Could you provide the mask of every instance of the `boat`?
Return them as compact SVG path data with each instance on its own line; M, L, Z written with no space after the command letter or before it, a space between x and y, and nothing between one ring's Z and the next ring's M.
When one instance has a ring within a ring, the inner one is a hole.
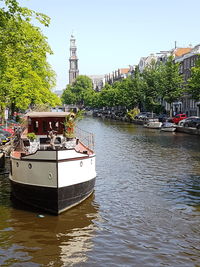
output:
M173 132L176 131L176 124L168 122L164 122L166 123L163 123L161 127L161 131L169 132Z
M162 122L157 121L159 120L154 120L152 119L151 121L151 119L147 121L144 125L145 128L156 129L161 129L162 123Z
M74 130L71 125L74 119L74 113L64 112L31 112L26 115L26 126L16 129L15 136L13 143L13 148L10 155L11 167L9 178L11 185L11 197L14 201L15 199L45 212L57 215L77 205L93 194L96 176L95 165L95 154L93 148L94 144L93 135L77 128L75 132L76 136L72 136ZM70 120L66 124L66 118ZM87 143L82 141L84 139Z

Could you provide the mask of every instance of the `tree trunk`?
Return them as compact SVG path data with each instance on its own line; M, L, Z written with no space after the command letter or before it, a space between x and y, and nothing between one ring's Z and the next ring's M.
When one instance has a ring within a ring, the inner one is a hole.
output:
M174 117L173 116L172 103L171 104L170 102L170 117Z

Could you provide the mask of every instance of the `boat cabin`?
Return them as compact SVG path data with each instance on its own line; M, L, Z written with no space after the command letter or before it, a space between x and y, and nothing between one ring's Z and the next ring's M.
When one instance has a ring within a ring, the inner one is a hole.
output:
M93 147L93 135L87 133L88 136L84 136L84 140L88 142L87 147L79 141L79 137L73 138L65 138L65 124L66 116L70 114L69 112L32 112L26 114L27 122L27 127L15 140L15 151L20 152L22 156L35 153L38 150L55 150L76 149L79 153L89 154L93 153L91 147ZM32 142L28 139L28 133L35 133L37 138Z
M65 128L64 126L65 118L69 113L67 112L33 112L27 114L28 126L28 133L32 133L33 132L37 135L47 135L49 131L53 130L57 132L57 135L62 135Z

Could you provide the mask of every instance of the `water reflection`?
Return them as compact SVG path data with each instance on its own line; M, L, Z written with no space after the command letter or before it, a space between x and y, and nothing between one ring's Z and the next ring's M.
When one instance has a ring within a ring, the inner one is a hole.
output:
M80 205L59 216L54 216L46 215L43 217L39 217L37 213L35 213L16 208L8 210L1 209L0 238L0 262L1 266L15 266L11 264L17 262L19 266L70 266L76 263L80 263L87 260L86 252L87 252L93 248L92 238L95 233L95 225L93 221L98 219L98 206L94 199L94 194L81 205Z

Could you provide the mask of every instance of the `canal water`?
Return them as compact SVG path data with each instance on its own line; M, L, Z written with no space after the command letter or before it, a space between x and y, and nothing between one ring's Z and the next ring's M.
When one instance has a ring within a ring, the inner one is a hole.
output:
M29 210L23 207L10 203L10 188L7 174L0 174L0 266L26 267L53 266L57 267L66 266L119 266L154 267L166 266L175 267L200 267L200 137L178 133L164 133L157 130L150 130L138 125L91 118L86 118L79 123L81 128L94 132L97 158L97 178L94 194L83 203L57 217ZM8 161L5 170L10 169Z

